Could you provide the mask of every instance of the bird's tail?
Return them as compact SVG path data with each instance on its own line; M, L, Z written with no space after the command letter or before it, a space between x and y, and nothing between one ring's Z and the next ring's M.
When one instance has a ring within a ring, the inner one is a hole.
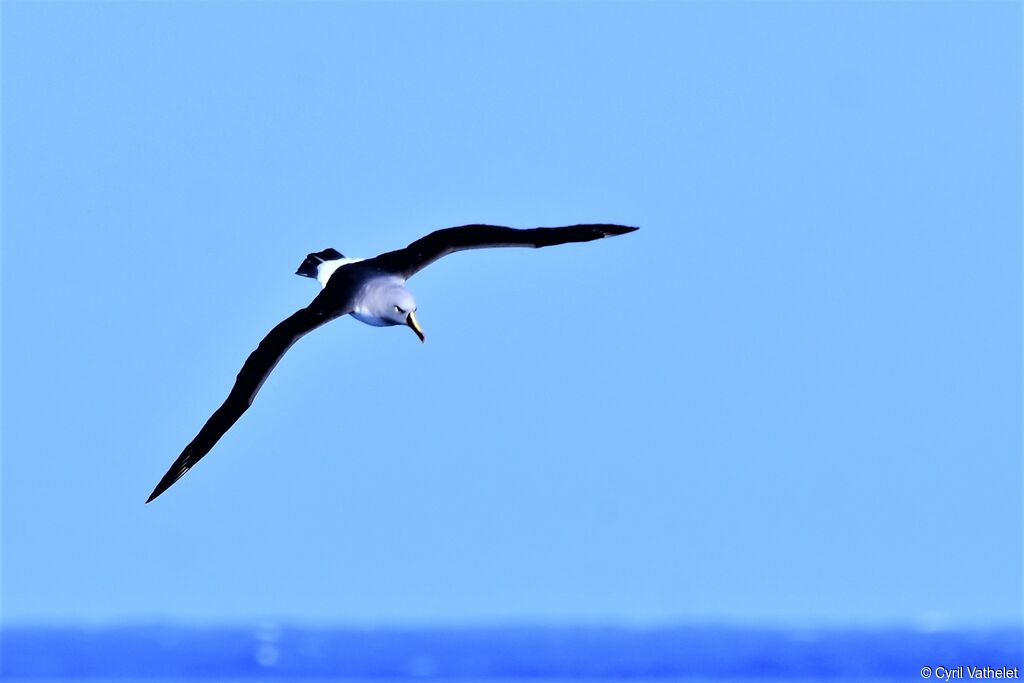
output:
M295 274L316 279L318 276L318 268L320 264L326 261L331 261L344 258L343 254L332 248L328 248L322 251L308 254L306 258L298 268Z

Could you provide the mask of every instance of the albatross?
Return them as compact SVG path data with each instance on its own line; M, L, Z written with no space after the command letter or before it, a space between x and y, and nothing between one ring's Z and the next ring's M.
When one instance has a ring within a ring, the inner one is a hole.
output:
M291 346L302 337L322 325L347 314L371 326L407 326L424 342L426 337L416 316L417 303L405 284L414 274L443 256L463 250L502 247L545 247L575 242L586 242L636 231L635 227L610 224L583 224L570 226L521 229L492 225L475 224L437 230L403 248L366 259L346 258L333 248L309 254L295 274L319 280L322 289L308 306L297 311L274 327L245 361L228 396L176 459L145 502L150 502L162 494L208 453L249 407L270 373Z

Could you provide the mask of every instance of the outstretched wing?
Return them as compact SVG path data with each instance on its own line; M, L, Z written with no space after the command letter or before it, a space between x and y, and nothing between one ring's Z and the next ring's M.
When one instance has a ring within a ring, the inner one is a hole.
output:
M348 312L346 308L326 305L329 300L325 293L321 293L308 307L299 310L274 327L245 361L226 400L210 417L194 439L187 445L157 485L146 502L151 502L177 481L196 463L204 457L250 406L261 387L273 369L291 346L301 337L320 326Z
M462 250L498 247L544 247L573 242L585 242L635 231L635 227L610 224L585 224L562 227L544 227L528 229L517 229L500 226L475 224L438 230L410 244L406 248L383 254L373 259L381 269L398 274L407 279L426 266L444 256Z

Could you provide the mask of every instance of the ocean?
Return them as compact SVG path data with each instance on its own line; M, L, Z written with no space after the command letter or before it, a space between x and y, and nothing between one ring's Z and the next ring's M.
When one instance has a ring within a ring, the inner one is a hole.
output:
M153 681L168 683L217 679L221 681L278 680L400 681L421 680L472 682L491 681L648 681L832 680L869 681L924 680L923 669L936 681L960 667L994 667L1006 672L1024 667L1024 631L1019 628L936 631L905 629L785 629L694 626L647 628L490 627L486 628L317 628L263 623L255 626L203 627L157 625L91 628L75 627L6 627L0 630L0 676L9 681ZM971 680L967 669L962 680Z

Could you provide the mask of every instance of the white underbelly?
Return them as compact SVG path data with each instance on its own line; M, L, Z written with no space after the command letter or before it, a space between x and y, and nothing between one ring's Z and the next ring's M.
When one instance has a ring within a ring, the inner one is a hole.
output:
M396 325L396 323L390 320L384 319L372 314L357 311L353 311L350 315L356 319L366 324L379 327Z

